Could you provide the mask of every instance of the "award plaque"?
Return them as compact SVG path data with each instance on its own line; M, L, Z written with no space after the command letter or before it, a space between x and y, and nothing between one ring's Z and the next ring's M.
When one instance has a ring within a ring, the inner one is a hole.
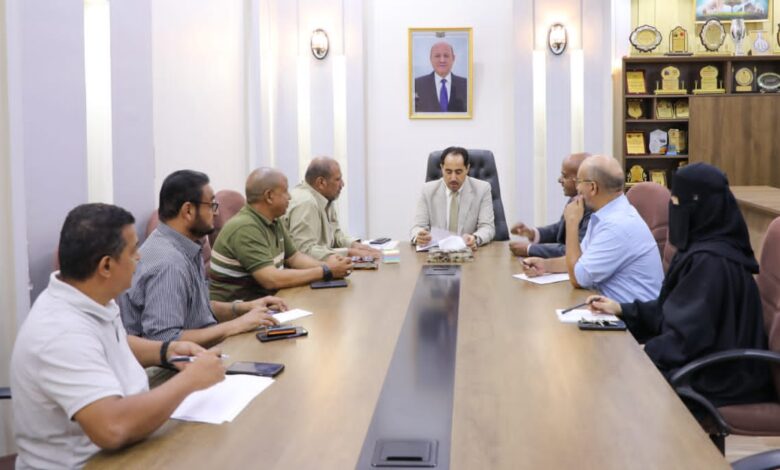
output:
M758 30L760 31L756 31L756 38L753 43L752 50L753 55L762 55L768 53L770 46L768 41L764 37L765 31Z
M683 56L692 55L693 53L688 51L688 38L687 31L680 26L676 26L669 34L669 50L665 55L676 56Z
M658 89L658 83L656 83L657 89L653 92L656 94L688 94L684 86L684 82L682 89L680 86L680 70L673 66L667 66L661 70L662 83L660 89Z
M666 131L659 129L657 129L649 133L649 142L648 147L651 154L659 154L661 155L666 154L668 141L668 136Z
M633 30L629 39L631 44L638 50L642 52L649 52L655 49L662 42L662 35L655 27L648 25L642 25Z
M683 154L687 149L686 136L686 132L682 130L673 128L668 130L668 145L666 155L676 155Z
M688 100L686 99L680 99L675 102L674 106L674 110L675 118L682 119L689 117L689 113Z
M734 78L737 84L735 88L735 92L754 92L754 89L753 85L755 77L755 72L747 67L742 67L735 72Z
M666 175L665 171L661 170L652 170L650 173L650 180L655 183L660 184L663 186L667 187L666 180Z
M628 99L627 102L627 115L632 119L641 119L643 115L642 103L642 99Z
M694 91L693 89L694 94L721 94L725 93L725 89L722 86L722 80L719 87L718 76L719 72L717 68L711 65L703 67L700 71L701 83L701 87L699 88L695 86Z
M780 92L780 76L776 73L770 72L760 74L757 79L757 84L759 89L761 93Z
M634 184L643 182L648 180L648 176L646 171L639 165L633 165L627 174L626 179L626 186L630 186Z
M699 34L701 42L707 51L716 52L722 45L725 40L726 34L725 29L719 20L712 18L705 22Z
M665 99L659 99L657 103L656 110L656 119L674 119L674 111L673 106L671 100Z
M644 133L642 132L628 131L630 132L626 132L626 153L630 155L641 155L646 153L644 137Z
M627 70L626 73L626 94L647 94L644 70Z

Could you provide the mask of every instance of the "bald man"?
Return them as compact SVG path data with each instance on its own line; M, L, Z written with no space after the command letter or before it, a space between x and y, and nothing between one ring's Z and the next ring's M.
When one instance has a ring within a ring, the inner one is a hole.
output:
M586 159L579 168L576 183L578 195L563 211L566 225L566 248L564 257L545 259L537 257L526 258L523 262L526 275L535 276L550 272L568 272L570 281L575 287L594 289L606 296L625 303L637 300L646 301L658 298L663 278L663 270L657 245L647 225L623 193L623 171L619 163L611 157L598 155ZM594 211L581 244L577 236L577 227L582 218L586 206Z
M380 257L382 253L352 238L342 230L334 202L345 185L339 164L335 159L323 156L312 159L305 174L305 180L293 189L289 206L283 220L286 228L292 236L295 243L299 250L318 260L325 260L333 255L364 256Z
M246 184L246 194L247 204L225 224L216 240L213 248L209 274L211 279L210 294L212 300L233 302L265 296L280 289L304 285L314 281L346 277L351 273L352 265L348 258L335 256L321 262L299 251L279 218L285 214L290 198L287 179L281 172L270 168L258 168L249 175Z
M510 251L516 256L531 256L545 258L561 257L565 255L566 226L563 214L558 222L545 226L536 228L520 222L511 228L511 233L526 237L530 241L513 241L509 243ZM577 194L576 183L577 173L581 164L591 154L587 153L574 153L564 159L561 165L561 173L558 180L562 187L565 196L569 198L569 204ZM578 237L580 241L584 238L592 211L587 206L578 227Z
M415 78L414 94L415 98L415 112L467 112L467 96L468 90L467 79L456 75L451 72L455 59L455 54L452 45L445 41L439 41L432 46L430 52L430 59L433 70L430 74Z

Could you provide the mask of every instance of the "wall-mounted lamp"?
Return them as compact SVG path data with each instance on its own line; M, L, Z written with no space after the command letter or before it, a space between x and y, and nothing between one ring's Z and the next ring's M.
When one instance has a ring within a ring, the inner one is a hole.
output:
M562 23L555 23L550 26L548 33L548 46L551 52L556 55L560 55L565 51L568 40L566 28Z
M329 51L329 39L327 33L322 29L318 28L312 32L310 45L312 53L316 59L322 60L326 57Z

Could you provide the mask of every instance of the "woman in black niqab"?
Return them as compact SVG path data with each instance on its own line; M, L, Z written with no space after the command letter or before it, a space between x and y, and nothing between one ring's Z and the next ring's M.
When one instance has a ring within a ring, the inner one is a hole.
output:
M715 352L739 348L767 349L760 296L753 275L758 273L758 265L749 241L748 230L725 176L720 170L708 164L696 163L681 168L674 176L671 201L669 205L669 240L678 250L671 263L658 299L653 301L620 304L597 295L592 308L620 315L639 342L645 343L645 352L668 379L680 368L695 359ZM718 406L766 401L773 395L769 372L765 364L754 361L731 361L704 369L693 381L694 388Z

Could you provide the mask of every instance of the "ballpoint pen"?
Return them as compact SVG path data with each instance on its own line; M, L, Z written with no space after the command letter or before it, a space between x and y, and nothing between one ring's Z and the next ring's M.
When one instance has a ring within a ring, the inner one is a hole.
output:
M195 356L173 356L167 361L170 363L193 362L198 358ZM224 360L229 358L229 355L224 354L220 354L219 358Z
M591 301L588 301L581 303L565 309L561 311L561 314L565 314L571 311L591 304L593 302Z

